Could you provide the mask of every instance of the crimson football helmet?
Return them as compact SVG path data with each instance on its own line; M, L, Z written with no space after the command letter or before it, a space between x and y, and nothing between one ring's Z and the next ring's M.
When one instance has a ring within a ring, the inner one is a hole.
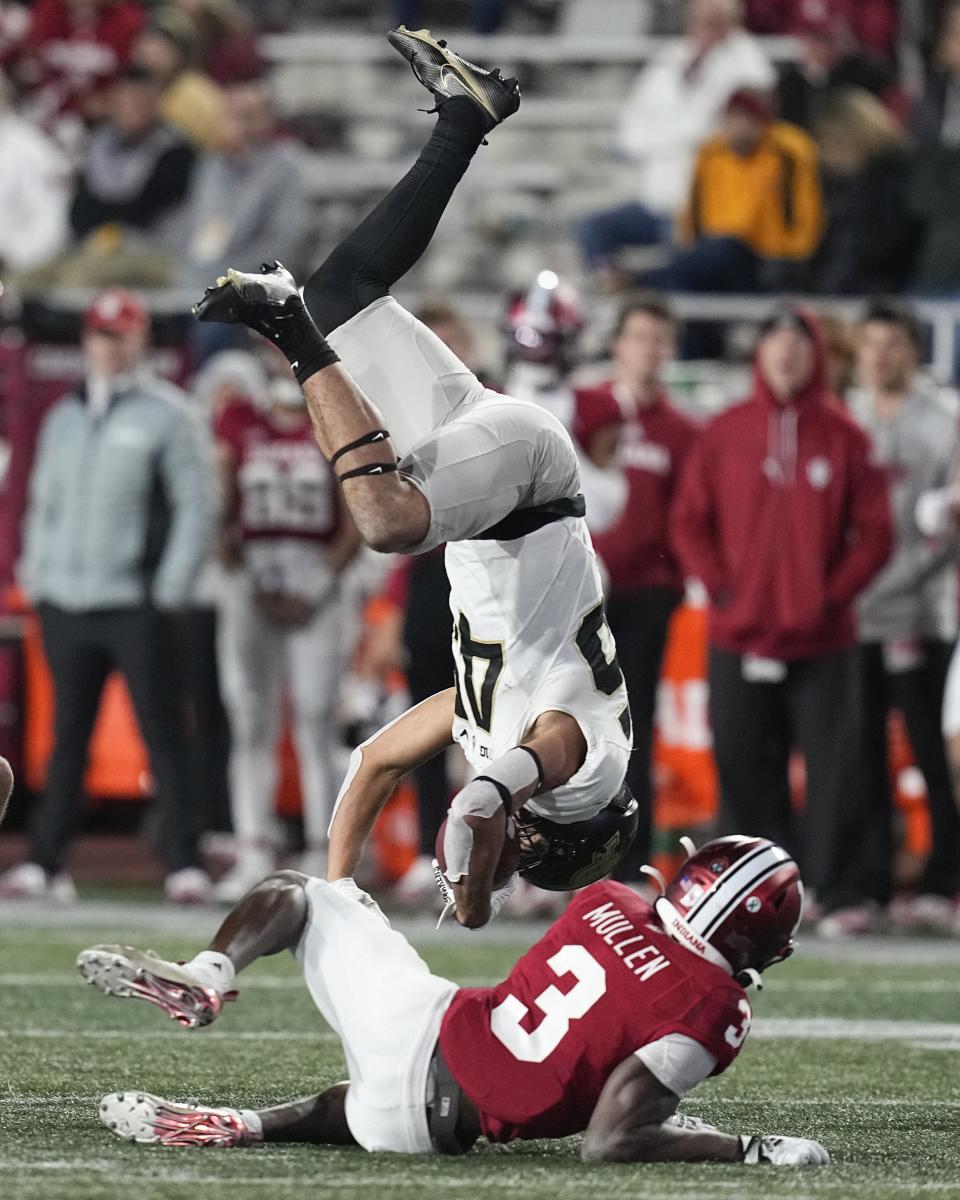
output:
M576 344L585 323L577 294L571 286L565 283L552 270L542 270L530 287L511 296L502 329L507 341L506 357L510 363L521 362L554 368L562 374L568 373L576 365Z
M690 854L654 905L666 933L698 955L738 976L745 974L751 977L790 955L794 949L794 936L802 915L803 889L797 864L784 849L765 838L730 836L710 841L697 850L688 838L683 841Z

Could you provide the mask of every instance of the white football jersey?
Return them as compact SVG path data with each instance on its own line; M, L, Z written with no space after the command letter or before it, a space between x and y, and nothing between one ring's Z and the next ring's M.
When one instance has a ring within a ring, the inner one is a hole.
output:
M577 719L587 741L587 755L579 771L567 783L528 802L528 807L546 818L567 823L587 819L603 809L622 787L632 744L629 705L613 638L604 616L600 575L585 521L566 517L523 537L507 541L477 539L447 544L446 561L451 587L457 696L453 735L476 773L521 742L538 716L549 710L564 711Z

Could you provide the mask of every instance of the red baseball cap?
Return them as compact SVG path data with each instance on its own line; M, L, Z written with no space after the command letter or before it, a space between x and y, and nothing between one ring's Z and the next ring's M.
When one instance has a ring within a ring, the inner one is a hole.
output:
M774 114L772 100L767 94L749 89L738 89L731 94L726 103L725 111L729 113L736 112L744 113L766 123L774 120Z
M84 325L84 329L119 335L143 332L149 328L150 318L146 308L136 296L123 288L110 288L100 293L86 311Z

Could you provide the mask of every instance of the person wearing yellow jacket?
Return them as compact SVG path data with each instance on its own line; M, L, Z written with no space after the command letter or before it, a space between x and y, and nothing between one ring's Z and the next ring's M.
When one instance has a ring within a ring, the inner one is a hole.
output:
M765 261L806 261L815 251L823 230L823 210L815 143L803 130L787 122L774 120L766 98L757 92L737 91L728 102L721 131L702 147L697 158L691 196L680 222L681 239L691 243L707 237L735 238Z
M802 279L802 269L818 246L825 225L815 142L798 127L775 119L768 98L760 93L743 90L733 93L726 107L720 131L702 146L697 158L690 198L677 224L678 247L670 263L641 277L645 284L675 291L750 291L793 286Z

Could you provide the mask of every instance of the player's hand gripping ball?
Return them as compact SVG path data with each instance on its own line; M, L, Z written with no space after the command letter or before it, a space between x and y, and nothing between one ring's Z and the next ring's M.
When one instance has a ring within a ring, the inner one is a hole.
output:
M507 823L503 845L493 878L493 890L498 890L507 884L519 869L521 849L517 823L514 817L509 817ZM436 859L442 871L446 874L446 861L444 853L444 838L448 820L445 818L438 832L435 845Z

